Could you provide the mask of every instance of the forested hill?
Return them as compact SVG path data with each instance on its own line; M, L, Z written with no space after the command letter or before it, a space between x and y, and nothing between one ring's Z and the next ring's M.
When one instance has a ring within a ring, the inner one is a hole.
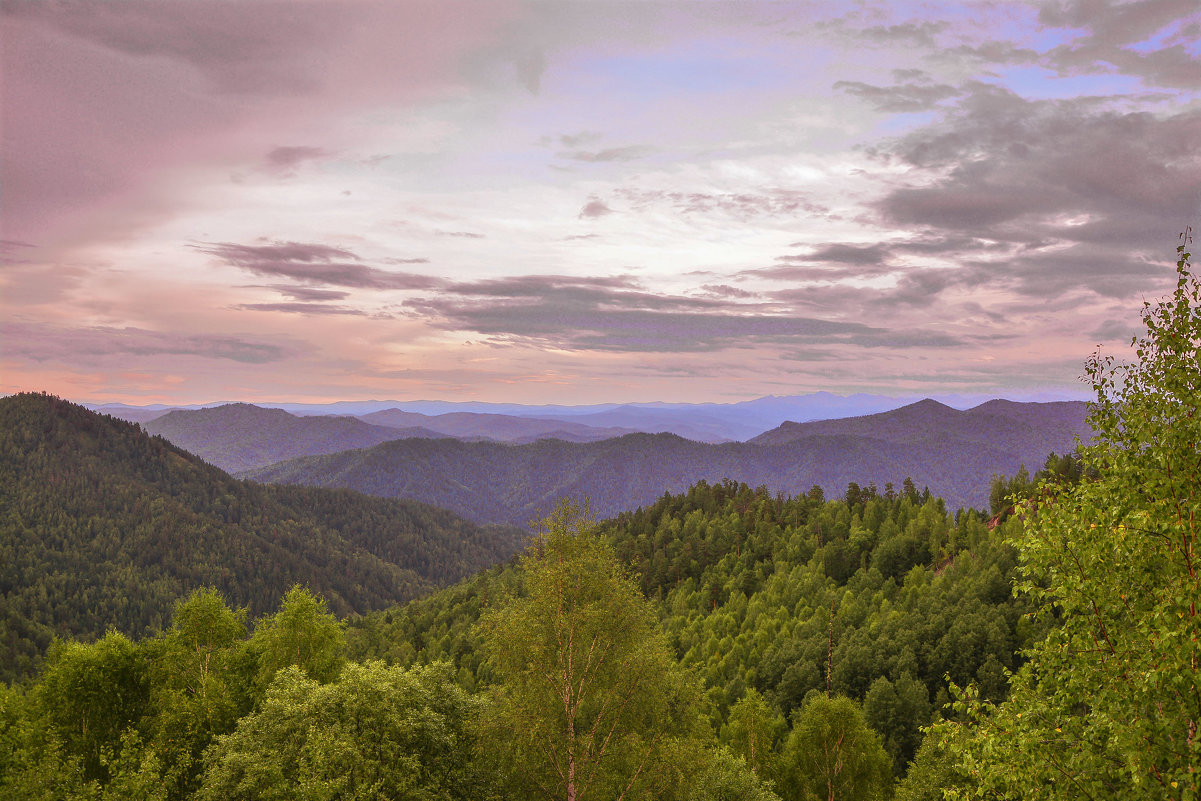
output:
M409 437L440 437L444 434L417 425L401 427L373 424L348 416L319 416L299 417L282 410L265 408L243 403L195 410L176 410L143 424L148 433L160 435L176 445L231 473L302 456L331 453L344 450L371 446L394 439Z
M339 615L381 608L469 575L513 554L524 535L515 529L478 526L445 511L417 503L373 498L352 492L266 486L237 480L160 438L151 438L134 425L43 394L21 394L0 399L0 667L0 681L28 673L54 634L89 639L111 627L139 637L162 627L175 601L201 586L214 585L232 602L258 613L269 609L294 582L321 593Z
M476 521L522 524L549 511L560 497L589 498L594 512L603 517L651 504L665 493L681 493L700 480L717 483L727 478L791 495L805 493L816 484L829 493L842 493L849 483L901 486L906 478L944 498L951 507L986 508L992 475L1014 475L1023 464L1032 469L1042 465L1050 452L1071 453L1075 436L1087 436L1083 404L1013 404L1001 401L963 413L929 400L881 415L803 425L782 430L781 442L704 444L668 434L634 434L590 444L547 440L519 446L447 440L397 440L366 449L289 461L240 474L259 481L349 488L384 497L410 498L446 508Z
M830 691L856 700L889 753L896 776L902 774L922 743L921 727L938 718L948 699L946 677L960 684L976 682L985 696L997 698L1006 694L1005 672L1020 665L1020 651L1043 631L1029 619L1030 603L1011 594L1017 554L1003 543L1019 524L1016 518L991 531L975 512L949 513L942 500L914 491L876 495L857 491L829 501L815 493L787 499L731 482L699 485L598 525L620 560L633 566L681 663L696 670L706 688L703 710L726 743L746 757L762 775L773 776L794 713L810 698ZM349 637L355 658L382 658L405 665L447 659L456 665L460 682L473 688L496 680L480 648L481 632L475 626L482 609L522 590L522 571L508 564L410 604L350 621ZM746 741L746 715L757 717L763 738L757 748Z

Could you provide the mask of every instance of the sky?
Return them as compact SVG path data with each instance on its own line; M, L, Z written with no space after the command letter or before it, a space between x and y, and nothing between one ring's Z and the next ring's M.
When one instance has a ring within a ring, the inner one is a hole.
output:
M42 390L82 402L171 403L426 399L520 403L725 402L819 391L899 395L980 394L1020 399L1085 397L1084 362L1097 348L1124 360L1144 303L1170 293L1178 234L1201 221L1201 8L1195 0L1012 2L662 2L434 0L3 2L0 96L0 393Z

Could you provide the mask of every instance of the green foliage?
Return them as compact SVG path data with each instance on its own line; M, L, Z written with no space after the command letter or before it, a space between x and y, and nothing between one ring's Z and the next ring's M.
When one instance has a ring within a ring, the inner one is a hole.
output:
M67 753L57 732L41 713L33 699L17 688L0 684L0 798L16 801L56 801L63 798L84 797L95 790L95 785L86 781L81 758Z
M696 778L688 796L691 801L779 801L778 797L772 790L772 783L750 769L742 759L723 747L712 752L707 766Z
M706 690L699 706L726 745L768 780L788 730L785 721L811 691L832 689L863 703L900 776L921 741L920 729L947 700L945 677L983 684L991 697L1002 698L1007 689L1005 672L1020 666L1016 651L1042 634L1047 624L1026 617L1031 605L1009 593L1017 554L1002 541L1019 522L1015 519L991 531L974 511L948 515L940 502L917 491L879 495L861 488L856 508L815 494L790 499L730 482L697 485L684 495L667 496L652 506L599 525L620 561L630 560L639 571L643 592L655 599L659 623L676 658L702 678ZM482 608L526 594L524 572L516 565L501 567L403 607L348 621L351 658L386 658L405 665L451 660L464 686L478 689L502 680L492 665L481 661L483 625L473 629ZM888 579L874 567L882 550L897 539L920 544L923 561ZM839 580L826 572L825 552L833 543L853 568L838 567Z
M477 799L484 791L472 767L472 721L479 703L455 685L445 665L407 670L373 662L346 665L336 681L322 685L296 666L284 668L275 677L259 710L243 718L232 733L219 737L205 756L206 769L197 798L230 801L238 799L321 800L344 798L419 801L427 799Z
M103 756L104 766L110 778L105 784L97 786L98 793L97 797L103 801L122 801L126 799L138 799L142 801L167 801L168 790L158 753L144 744L136 731L131 729L124 733L115 755L107 748Z
M662 798L696 767L673 758L677 744L694 736L696 689L674 664L649 606L626 569L614 558L611 548L597 536L594 523L577 506L563 502L544 523L544 529L523 560L525 593L484 609L479 623L485 650L498 680L483 726L489 738L506 744L501 757L513 787L523 794L551 799Z
M893 801L944 801L944 788L965 787L968 779L957 769L955 756L942 743L938 736L930 736L923 739L921 746L902 780L898 783Z
M296 585L285 595L278 613L257 623L249 644L250 649L258 661L256 688L260 693L265 690L278 671L288 666L298 666L313 680L324 683L335 679L345 660L345 639L342 625L327 609L324 599L318 598L305 588Z
M734 754L742 758L754 771L757 775L766 779L773 779L776 774L776 750L779 739L786 726L783 720L756 689L751 688L740 700L731 707L726 724L722 731L722 739Z
M926 686L909 673L903 673L894 681L881 675L872 682L863 702L865 718L871 727L883 736L885 748L893 761L894 772L898 775L904 773L905 765L913 759L922 741L921 728L931 722L933 711Z
M347 620L348 657L355 660L380 659L401 665L428 664L437 661L448 661L459 671L461 684L471 691L491 683L491 672L485 661L482 640L477 625L482 609L501 598L520 593L522 574L514 562L493 568L439 592L395 608Z
M0 730L0 797L334 797L379 795L386 787L409 797L529 797L569 772L562 757L574 753L578 801L591 797L770 799L773 782L797 798L817 780L800 765L823 730L800 722L821 708L828 687L856 710L817 718L875 731L869 764L885 766L880 793L913 760L906 786L930 790L943 780L919 730L947 700L945 676L1001 700L1007 691L1007 672L1021 669L1019 651L1054 626L1054 617L1031 618L1032 601L1009 594L1017 555L1004 541L1021 523L1016 517L991 530L975 511L948 514L944 504L907 481L903 491L867 485L827 502L820 491L792 499L727 481L707 484L596 526L574 507L561 506L526 556L406 605L337 622L347 596L321 595L294 583L282 601L264 596L281 572L237 596L225 588L246 580L231 573L178 604L173 620L164 608L152 613L158 634L135 644L116 632L93 644L62 641L30 694L10 689ZM322 523L290 534L380 534L373 554L398 556L385 541L387 508L358 503L356 495L298 488L261 489L233 481L214 497L235 525L245 525L251 500L301 511ZM194 492L189 458L181 454L165 462L181 498ZM437 749L458 772L440 777L418 754ZM406 698L404 709L368 711L384 698ZM247 619L272 605L280 608L247 631ZM353 572L355 563L334 559L331 571ZM201 552L212 545L183 523ZM95 593L103 606L111 596L101 580ZM566 796L566 782L544 796ZM196 567L189 581L211 575Z
M830 698L816 693L803 707L783 749L780 772L781 787L787 797L807 801L871 801L888 798L891 788L891 762L876 733L866 725L861 709L853 700L840 696Z
M176 606L171 628L156 645L151 699L154 716L151 725L155 749L161 757L170 799L183 798L195 791L199 777L201 754L215 736L230 731L242 715L249 711L252 662L245 646L245 610L231 610L217 591L209 588L197 591Z
M994 475L990 485L990 512L998 521L1007 518L1018 505L1028 500L1036 489L1044 482L1072 485L1079 483L1084 477L1085 469L1080 459L1079 453L1069 453L1061 456L1053 452L1048 455L1043 467L1032 478L1024 464L1013 477Z
M121 746L121 735L140 720L148 700L149 686L148 665L144 650L119 633L111 632L95 643L56 642L52 647L36 693L40 712L44 720L55 728L66 752L80 759L86 779L108 779L104 756Z
M1088 363L1087 373L1097 396L1090 418L1098 437L1081 451L1082 466L1096 477L1073 486L1044 483L1022 510L1026 525L1018 540L1024 577L1018 589L1039 604L1039 616L1059 622L1029 652L1029 662L1014 674L1010 699L1000 705L982 702L973 687L961 692L957 708L967 721L937 729L977 785L960 790L965 797L1052 799L1195 799L1201 796L1201 736L1201 623L1196 612L1201 593L1197 550L1197 522L1201 505L1201 284L1191 272L1186 241L1179 249L1176 290L1168 301L1144 307L1145 335L1133 341L1138 361L1125 366L1098 355Z

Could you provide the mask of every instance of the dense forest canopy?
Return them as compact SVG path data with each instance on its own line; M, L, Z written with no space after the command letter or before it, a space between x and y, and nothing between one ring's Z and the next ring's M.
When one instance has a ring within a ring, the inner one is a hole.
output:
M949 514L938 499L912 488L849 488L846 497L827 501L817 492L791 500L730 482L699 486L654 506L592 526L570 513L550 529L555 535L510 563L407 605L338 623L307 590L295 589L286 596L279 613L252 621L211 590L195 594L176 608L170 627L158 637L134 641L114 633L90 645L66 641L54 647L46 667L30 689L10 689L10 735L22 746L10 752L11 781L33 781L40 769L76 776L78 793L138 780L167 787L167 797L234 797L233 787L261 788L247 797L286 795L302 785L303 770L330 779L329 748L359 748L358 741L327 744L296 734L319 720L338 730L337 716L353 714L341 682L378 682L377 699L415 684L432 697L459 699L439 709L458 734L456 757L465 774L444 780L484 798L480 784L525 798L499 726L542 706L512 695L521 685L513 671L542 661L500 651L535 636L519 619L546 620L546 613L522 613L547 585L565 585L543 568L556 548L592 582L617 570L595 593L619 593L602 615L587 617L588 597L575 599L587 620L638 633L635 674L651 684L628 696L641 712L619 718L623 726L633 726L592 776L593 787L610 790L643 750L648 729L637 721L670 722L647 753L630 797L691 797L685 788L707 784L742 788L733 797L768 797L771 786L788 797L816 785L819 767L802 763L816 741L851 721L866 763L859 783L874 793L902 776L920 741L946 699L944 675L1005 694L1003 669L1016 667L1015 652L1038 632L1025 625L1028 608L1008 593L1016 556L1002 541L1016 519L991 530L976 511ZM382 720L374 727L408 744L418 762L432 745L401 724ZM123 680L128 690L119 709L99 703L109 682ZM98 709L72 707L67 697L97 697ZM601 704L619 685L605 685L590 700ZM292 743L266 763L268 743ZM382 767L364 767L370 776L394 776ZM680 753L696 771L679 773ZM253 777L237 771L268 763Z
M0 679L11 681L32 671L53 637L96 638L110 628L140 638L168 626L173 602L199 587L214 586L230 601L258 615L268 610L297 581L322 594L338 615L365 612L412 598L481 570L516 551L524 534L513 528L478 526L440 509L412 502L373 498L345 490L266 486L237 480L158 437L149 437L134 425L47 395L22 394L0 399L0 663Z

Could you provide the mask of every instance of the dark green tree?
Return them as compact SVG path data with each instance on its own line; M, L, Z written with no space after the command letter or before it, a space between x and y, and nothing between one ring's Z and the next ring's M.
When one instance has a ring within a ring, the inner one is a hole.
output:
M905 672L894 682L885 677L879 677L872 682L863 702L866 720L873 729L882 733L885 748L893 761L894 772L899 775L903 772L904 766L914 758L922 739L921 728L930 724L933 711L925 685L910 674Z

